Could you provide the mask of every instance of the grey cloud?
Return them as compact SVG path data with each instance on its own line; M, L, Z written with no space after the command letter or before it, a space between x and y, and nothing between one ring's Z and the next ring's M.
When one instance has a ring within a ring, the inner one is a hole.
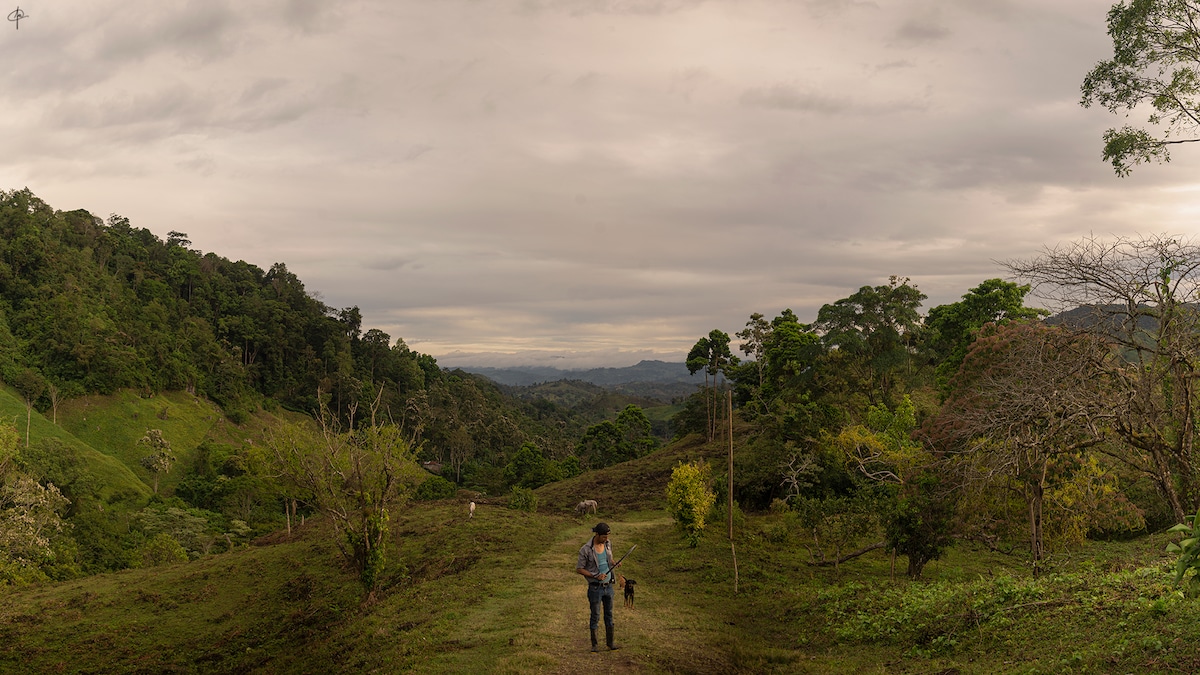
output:
M598 73L590 71L579 76L571 83L570 87L583 89L591 87L595 85L600 81L601 77Z
M257 79L244 89L242 94L239 99L239 103L244 104L252 104L260 101L269 94L285 87L288 83L287 78L275 77L266 77Z
M49 111L47 117L56 127L72 129L100 129L144 124L152 126L177 128L198 123L207 118L213 107L212 103L197 96L189 89L177 85L148 94L121 96L111 96L104 100L87 103L77 100L65 101Z
M230 56L234 30L239 25L239 18L229 3L222 0L191 0L181 5L166 3L134 12L125 12L111 18L102 28L100 35L101 41L96 48L96 56L103 60L128 61L142 60L158 52L173 53L186 58L207 61Z
M323 0L285 0L283 7L282 16L289 25L307 34L323 33L338 29L344 22L343 11L344 5Z
M708 0L525 0L521 4L522 11L527 13L560 12L573 16L585 16L594 14L609 15L642 15L653 16L678 12L693 8L706 2Z
M369 261L364 264L365 268L376 271L381 271L390 272L413 267L415 264L411 258L403 257L390 257L386 258L381 258Z
M153 91L133 94L112 94L102 99L67 99L47 111L47 120L60 130L116 130L126 139L139 139L146 141L201 130L223 129L243 133L268 129L300 119L319 105L311 95L301 93L289 95L281 89L285 83L275 80L260 80L244 91L237 101L226 101L220 94L190 88L177 84Z
M188 172L201 176L210 176L216 171L217 167L216 163L211 156L193 156L178 162L177 161L176 166Z
M743 105L773 109L810 112L825 114L840 114L851 107L847 101L801 90L794 86L778 84L768 87L750 89L741 94L740 101Z
M1086 229L1119 232L1148 223L1185 226L1196 199L1182 184L1200 168L1200 153L1178 153L1170 167L1151 167L1119 182L1099 158L1099 135L1113 120L1075 105L1080 77L1106 50L1103 11L1072 4L990 0L991 12L918 0L886 2L763 0L746 9L723 2L532 2L524 15L515 3L398 0L339 5L306 1L216 5L189 33L170 21L204 6L131 0L128 25L94 16L96 28L22 33L22 43L0 40L0 60L22 64L0 75L0 171L57 207L121 213L155 232L186 231L199 248L265 267L282 260L331 306L362 306L366 323L438 357L593 360L593 365L627 365L650 353L677 360L710 329L738 330L754 310L772 316L789 307L811 322L820 306L898 274L912 277L934 305L952 301L985 278L1002 275L992 260L1020 257Z
M894 44L906 47L921 45L944 40L951 34L950 30L933 18L910 18L900 25L894 35Z
M433 150L433 146L422 144L412 144L402 152L401 157L406 161L415 161L427 153Z
M769 87L761 87L749 89L743 92L738 101L744 106L787 111L816 113L821 115L838 116L848 114L887 115L926 110L927 106L925 102L917 100L897 101L876 100L872 101L857 101L801 89L793 85L785 84L777 84Z
M694 94L705 84L713 81L713 75L708 69L701 67L689 67L676 72L671 75L669 89L673 93L677 94L686 101L690 102Z
M813 15L819 17L823 17L829 15L839 15L851 10L864 9L878 9L879 5L868 0L804 0L804 3Z

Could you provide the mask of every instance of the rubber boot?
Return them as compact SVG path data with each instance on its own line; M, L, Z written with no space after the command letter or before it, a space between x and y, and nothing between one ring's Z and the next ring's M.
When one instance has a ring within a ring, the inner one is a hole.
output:
M596 631L595 627L590 629L591 645L591 649L590 651L594 653L598 652L598 644Z
M620 648L620 647L614 644L614 626L606 626L606 643L609 650L616 650Z

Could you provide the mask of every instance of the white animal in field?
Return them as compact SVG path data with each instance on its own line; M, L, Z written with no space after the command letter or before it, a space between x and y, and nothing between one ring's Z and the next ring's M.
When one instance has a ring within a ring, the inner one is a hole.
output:
M577 513L582 514L586 513L589 511L594 514L597 512L598 504L595 500L589 500L585 500L578 503L575 509Z
M473 518L475 512L476 506L475 502L471 501L469 505L469 518Z

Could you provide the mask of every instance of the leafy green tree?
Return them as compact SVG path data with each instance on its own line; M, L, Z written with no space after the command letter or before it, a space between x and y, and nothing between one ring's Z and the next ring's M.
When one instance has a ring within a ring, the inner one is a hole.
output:
M417 487L413 498L420 501L430 501L435 500L450 499L454 497L457 491L457 486L452 482L440 476L430 476Z
M510 462L505 466L504 477L506 483L514 486L531 489L539 487L548 483L557 481L563 478L561 467L555 461L545 457L542 451L535 445L531 443L525 443L514 455Z
M583 459L591 468L599 468L642 457L656 450L660 441L653 435L651 422L639 406L629 404L620 412L615 420L607 420L591 426L586 430L575 449L576 456Z
M560 463L564 479L574 477L579 475L584 471L578 458L574 455L570 455L562 460Z
M736 333L736 337L743 341L739 348L745 355L754 359L745 366L753 368L752 372L757 376L757 385L750 387L751 395L746 399L758 401L765 383L766 355L766 343L771 334L771 325L762 314L755 312L751 316L743 330Z
M997 279L989 279L965 293L960 301L930 309L925 319L925 326L931 329L928 338L938 364L936 368L938 386L944 396L949 390L949 381L965 357L979 330L988 323L1001 324L1016 320L1031 320L1050 315L1048 310L1024 307L1024 297L1032 290L1028 284L1022 285Z
M317 432L295 425L282 425L267 442L275 467L283 479L295 487L303 500L330 519L337 534L337 544L342 555L357 571L367 597L372 599L386 564L385 549L391 510L402 505L415 486L419 475L414 456L398 427L377 423L376 412L372 411L370 422L353 431L339 431L330 415L321 415Z
M52 484L59 488L62 493L71 503L70 512L75 512L83 500L94 502L98 497L103 486L102 482L89 470L85 461L75 448L64 443L58 438L46 437L33 444L30 448L22 450L17 458L17 464L20 470L34 477L43 484Z
M18 436L15 428L7 424L0 424L0 583L23 583L46 579L44 568L54 563L56 552L54 540L66 527L61 515L70 503L53 484L41 484L31 476L16 470Z
M911 477L907 482L900 486L885 522L887 548L907 557L908 562L907 575L914 580L920 578L926 564L939 558L953 542L953 525L956 512L956 503L952 491L945 488L936 473L924 471Z
M825 369L834 380L841 380L843 389L851 395L865 394L869 403L894 405L902 374L910 367L921 328L918 310L926 295L909 283L909 279L891 276L887 285L864 286L847 298L822 306L814 327L827 347L831 363Z
M25 439L25 447L29 448L30 438L31 416L35 402L40 398L46 387L46 381L36 370L25 368L19 372L14 384L21 395L27 409L27 419Z
M1113 113L1130 113L1141 106L1149 105L1148 123L1157 128L1154 132L1126 125L1120 129L1108 129L1104 135L1103 158L1110 162L1118 176L1127 176L1135 165L1151 161L1169 161L1168 146L1200 140L1190 136L1200 124L1200 52L1195 48L1200 36L1200 7L1190 0L1131 0L1113 5L1107 16L1107 32L1113 42L1113 57L1098 63L1083 80L1081 103L1085 108L1097 103Z
M738 359L730 350L731 336L715 328L706 337L702 337L692 348L686 358L686 366L692 375L703 369L705 376L706 406L708 422L707 436L710 441L716 437L720 415L719 411L723 409L718 399L721 388L721 377L729 368L738 364Z
M217 514L192 508L188 509L156 503L140 511L131 518L132 524L140 530L149 540L162 533L166 533L186 551L185 560L188 556L197 557L210 552L220 533L216 521L220 520Z
M863 538L875 538L878 533L878 516L879 508L874 494L867 490L844 495L832 495L821 498L801 496L794 500L794 508L801 526L806 532L804 547L808 550L810 564L821 566L833 566L840 571L840 565L854 558L881 547L881 541L862 546Z
M707 462L699 461L678 464L674 469L666 490L667 509L691 546L696 547L707 524L706 520L715 503L716 497L711 487L712 477L711 467Z
M154 481L153 486L154 494L158 493L159 478L160 474L169 472L172 465L176 460L169 443L163 436L162 431L158 429L148 429L145 436L138 441L138 445L143 446L150 450L150 454L141 458L140 462L143 467L153 475Z
M885 532L885 544L889 550L908 558L908 577L918 579L928 561L936 560L953 541L952 534L955 505L951 490L942 488L934 458L924 445L911 437L917 425L915 411L910 397L906 395L894 410L881 405L868 407L865 425L851 425L832 438L832 444L840 449L852 470L871 482L859 488L858 492L873 492L878 516Z

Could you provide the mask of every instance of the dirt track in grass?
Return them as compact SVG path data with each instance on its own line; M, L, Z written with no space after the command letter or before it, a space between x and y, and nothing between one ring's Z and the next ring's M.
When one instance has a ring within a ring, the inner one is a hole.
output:
M705 662L706 651L689 610L663 602L651 583L639 580L635 608L625 608L619 589L614 604L616 652L604 648L603 624L599 629L600 653L591 653L588 629L589 610L584 580L574 572L579 547L590 537L590 526L586 524L564 531L550 547L514 574L514 581L461 614L459 625L444 645L433 645L419 672L590 673L718 672L718 664ZM617 558L636 542L640 547L653 546L653 541L670 531L671 521L665 516L649 520L610 521ZM653 571L637 563L637 550L620 569L631 578Z

